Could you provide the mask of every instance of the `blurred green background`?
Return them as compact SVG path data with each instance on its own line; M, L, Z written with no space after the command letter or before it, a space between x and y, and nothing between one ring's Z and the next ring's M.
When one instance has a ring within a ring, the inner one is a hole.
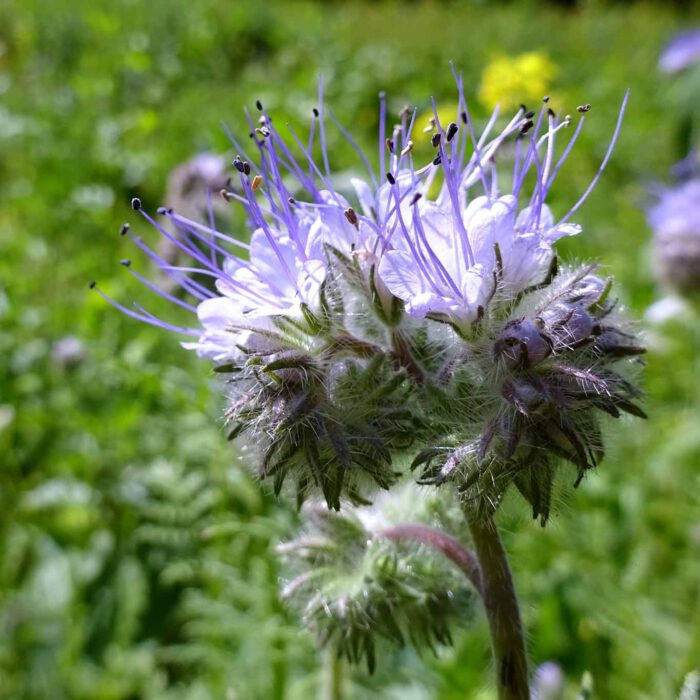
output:
M117 263L135 252L117 232L123 220L154 241L127 206L136 193L150 209L161 204L171 169L201 150L232 154L220 121L246 136L242 107L260 99L279 121L305 122L314 104L317 78L323 72L328 104L372 155L376 152L377 92L386 90L394 114L406 103L425 109L432 94L441 105L455 103L449 60L461 68L476 117L488 114L478 99L483 71L492 61L538 51L553 67L549 81L554 107L567 113L585 101L594 105L574 155L559 179L550 204L563 214L593 176L606 149L624 89L633 91L622 134L604 178L577 217L586 232L562 246L568 258L600 261L614 272L632 313L639 318L658 295L650 270L649 234L643 218L647 187L684 154L678 103L689 77L663 77L656 68L659 51L674 31L700 23L700 8L663 3L405 2L240 2L232 0L4 0L0 5L0 550L0 699L182 700L314 697L320 680L314 644L278 603L275 543L289 534L297 516L253 481L221 430L223 398L207 364L179 347L175 337L126 318L86 289L92 278L125 303L147 296ZM549 659L562 665L573 692L584 670L594 673L598 698L642 700L674 697L685 672L700 665L700 331L697 316L646 334L651 349L644 378L650 421L611 424L607 461L575 491L563 489L552 524L542 531L514 496L500 515L523 608L533 666ZM490 699L491 668L485 625L481 620L435 658L386 649L375 678L352 675L349 697ZM357 168L351 149L330 128L334 169ZM76 337L72 356L58 341Z

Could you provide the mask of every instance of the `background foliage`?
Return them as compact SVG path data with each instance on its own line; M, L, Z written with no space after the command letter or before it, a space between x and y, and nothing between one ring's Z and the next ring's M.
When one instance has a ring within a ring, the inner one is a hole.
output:
M313 645L277 601L278 566L273 547L294 526L295 514L259 489L220 431L221 393L206 364L178 347L176 339L123 317L86 290L91 278L124 301L144 295L117 263L132 252L117 233L135 193L150 207L161 204L168 172L201 149L231 154L219 121L247 133L241 109L259 97L280 121L302 122L311 113L319 72L327 79L327 102L367 147L375 149L376 93L386 90L395 113L407 102L425 108L431 95L447 105L455 98L448 60L464 71L469 93L477 96L482 69L493 59L535 50L543 52L557 69L552 86L553 104L568 112L584 101L594 106L573 160L560 179L551 205L560 213L586 187L605 150L622 94L628 86L633 92L621 139L603 181L578 217L586 233L565 245L568 257L599 260L613 270L636 316L655 298L642 205L649 182L663 177L687 141L676 113L678 82L656 72L658 52L670 34L700 18L700 12L662 3L576 4L417 2L353 3L102 0L5 0L0 6L0 684L2 698L125 700L129 699L296 698L315 693L319 674ZM700 658L700 430L700 325L695 317L647 335L652 349L645 378L651 422L616 425L607 461L574 492L563 489L552 525L541 531L514 496L501 517L523 606L533 662L558 661L574 686L585 668L594 674L600 698L670 698ZM433 659L388 652L374 678L354 676L351 697L489 698L490 665L485 626L482 622ZM337 169L356 167L348 145L333 136L331 147ZM80 339L80 350L71 360L55 344L68 335Z

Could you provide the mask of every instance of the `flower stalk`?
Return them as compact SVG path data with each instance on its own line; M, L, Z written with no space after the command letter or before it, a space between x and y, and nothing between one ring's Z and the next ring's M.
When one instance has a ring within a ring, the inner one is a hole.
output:
M479 521L470 518L469 513L465 513L481 568L482 590L482 597L488 621L496 669L496 681L499 700L530 700L524 634L517 598L505 550L496 526L493 520Z
M476 521L465 512L476 550L476 554L463 546L457 539L426 525L415 523L402 524L380 531L381 535L393 540L413 540L429 546L445 556L460 568L482 599L488 621L497 674L498 700L530 700L524 635L517 598L505 550L494 522L491 518L485 522Z
M321 700L342 700L343 694L343 660L332 647L328 647L324 652L324 670L321 687Z

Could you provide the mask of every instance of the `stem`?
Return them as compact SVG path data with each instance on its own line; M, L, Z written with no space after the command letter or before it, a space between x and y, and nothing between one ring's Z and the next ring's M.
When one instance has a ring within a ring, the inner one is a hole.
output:
M481 566L482 582L482 596L489 625L497 675L498 700L530 700L523 628L516 595L506 553L495 524L492 519L481 521L472 520L467 516L469 526L478 558Z
M379 534L394 541L404 539L419 541L439 551L461 569L478 592L482 594L482 577L479 562L474 553L464 547L457 539L431 527L419 524L404 524L382 530Z
M323 669L323 674L321 690L321 700L342 700L343 695L342 691L343 669L343 665L342 660L330 645L325 651Z
M407 373L414 381L417 385L422 386L425 381L425 373L413 355L409 343L401 330L396 329L392 331L392 352L396 365L405 369Z

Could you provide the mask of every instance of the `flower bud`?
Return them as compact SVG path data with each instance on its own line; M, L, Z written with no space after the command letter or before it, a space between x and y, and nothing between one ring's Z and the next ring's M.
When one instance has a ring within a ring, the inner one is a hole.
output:
M312 493L320 491L330 509L340 510L341 499L346 498L355 503L364 503L368 489L387 489L396 481L398 474L392 467L394 455L409 446L421 432L421 425L409 395L404 373L395 369L386 355L376 352L371 359L352 357L353 353L372 350L371 346L351 347L351 338L328 349L335 354L320 361L306 354L280 353L264 360L255 357L235 377L232 405L227 414L232 437L250 436L251 444L260 455L259 477L272 479L275 493L280 493L286 481L294 481L299 506Z
M597 324L589 312L580 303L558 302L546 308L539 317L545 327L545 331L551 339L553 345L556 351L567 348L574 348L590 340L592 336L596 334Z
M278 547L291 575L281 596L300 610L303 623L317 635L322 644L330 644L334 651L354 663L365 661L371 673L375 668L375 647L381 638L399 646L411 645L419 649L434 648L435 644L451 644L451 627L469 620L474 593L463 573L441 553L417 538L400 536L402 524L408 521L419 529L427 530L439 522L443 529L458 529L461 514L455 503L445 504L445 494L422 494L410 483L380 497L373 506L333 513L318 504L308 504L303 511L306 526L297 538Z
M551 342L540 333L540 325L535 321L523 319L508 322L493 344L495 358L502 360L510 368L534 366L548 357L552 350Z

